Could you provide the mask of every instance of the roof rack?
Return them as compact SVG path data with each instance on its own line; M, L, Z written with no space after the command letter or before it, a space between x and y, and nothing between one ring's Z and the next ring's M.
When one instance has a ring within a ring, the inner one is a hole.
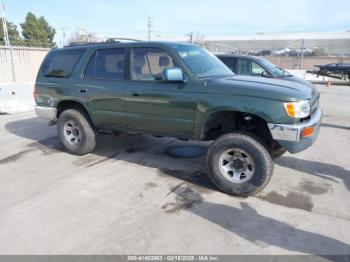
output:
M63 47L66 47L79 46L92 45L101 44L106 42L72 42L67 45Z
M112 43L118 42L116 43L123 41L131 41L140 42L140 40L129 38L109 38L105 41L108 43L114 42Z
M129 38L109 38L105 40L107 41L101 42L72 42L68 45L63 47L83 46L90 45L102 44L111 43L121 43L123 41L129 41L140 42L140 40Z

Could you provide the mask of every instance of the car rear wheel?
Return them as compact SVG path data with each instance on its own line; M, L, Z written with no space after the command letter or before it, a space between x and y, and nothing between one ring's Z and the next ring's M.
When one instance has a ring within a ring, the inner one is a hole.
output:
M59 117L57 127L58 135L62 143L67 151L73 154L78 155L83 155L89 153L93 151L96 145L96 135L95 131L93 127L90 123L86 115L82 112L78 110L74 109L69 109L62 112Z
M259 192L268 184L273 172L273 161L268 151L262 143L252 135L239 133L232 133L223 135L213 142L208 151L207 160L209 170L212 181L217 185L219 189L227 193L239 196L246 196L253 195Z

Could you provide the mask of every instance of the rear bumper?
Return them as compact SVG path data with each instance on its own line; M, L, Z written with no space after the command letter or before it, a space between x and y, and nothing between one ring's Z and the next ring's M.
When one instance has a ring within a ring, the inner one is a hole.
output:
M295 153L300 152L304 150L313 144L317 138L319 134L320 125L322 117L322 112L320 108L308 122L294 125L278 124L269 123L268 126L272 135L273 139L277 141L281 146L285 148L291 153ZM305 129L311 127L315 128L312 135L306 137L302 136Z
M35 108L36 115L40 118L52 121L56 121L57 119L57 109L53 107L37 106Z

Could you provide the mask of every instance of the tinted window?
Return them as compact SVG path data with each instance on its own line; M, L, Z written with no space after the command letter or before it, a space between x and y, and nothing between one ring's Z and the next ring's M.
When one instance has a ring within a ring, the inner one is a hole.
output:
M68 50L60 49L61 50L56 50L49 53L42 64L40 74L49 77L67 77L72 71L75 65L85 51L85 49L72 49Z
M251 60L245 59L239 59L238 67L237 69L237 73L241 75L251 75Z
M236 60L238 60L234 57L222 57L218 56L219 59L228 67L234 72L235 72L236 68L235 69L236 65Z
M131 55L131 66L130 70L131 74L131 80L139 80L154 81L163 79L163 73L164 69L174 67L174 63L172 58L166 53L162 50L158 48L133 48Z
M96 51L94 55L91 58L85 69L84 76L85 78L98 79L103 79L122 80L124 75L124 67L125 53L125 49L119 49L105 49Z

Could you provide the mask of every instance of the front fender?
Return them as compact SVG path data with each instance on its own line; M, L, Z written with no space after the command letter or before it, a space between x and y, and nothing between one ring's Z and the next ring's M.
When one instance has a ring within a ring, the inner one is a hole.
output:
M196 119L195 134L195 139L201 140L202 138L205 125L212 114L219 112L236 112L247 113L258 116L263 119L268 123L288 123L293 124L295 120L289 118L285 112L282 101L280 101L262 98L243 96L214 94L203 95L198 103L195 115Z

